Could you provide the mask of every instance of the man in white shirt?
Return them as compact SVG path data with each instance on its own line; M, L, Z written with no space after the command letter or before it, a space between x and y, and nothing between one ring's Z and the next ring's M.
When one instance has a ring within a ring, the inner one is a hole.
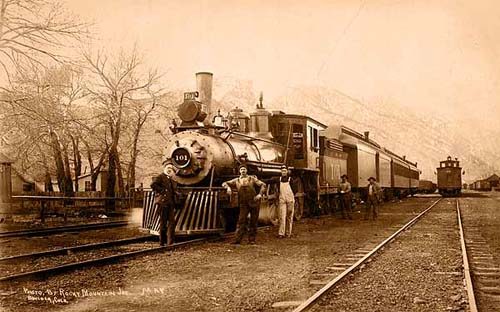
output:
M340 184L340 203L342 214L342 218L344 219L348 218L348 219L352 220L352 217L351 212L352 214L351 202L352 198L351 193L351 185L346 174L345 174L341 176L342 181Z
M292 233L292 229L294 212L294 205L295 201L293 192L291 186L291 178L289 174L288 168L284 165L281 169L281 175L279 185L279 232L278 237L280 238L287 237L291 237Z

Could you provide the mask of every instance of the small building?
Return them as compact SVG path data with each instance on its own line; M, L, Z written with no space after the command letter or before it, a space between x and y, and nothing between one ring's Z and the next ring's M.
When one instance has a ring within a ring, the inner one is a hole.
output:
M37 184L35 180L21 173L14 168L12 168L11 172L12 194L15 195L21 195L32 194L43 191L39 184Z
M489 181L488 182L485 178L484 180L479 180L474 182L474 189L480 191L491 191L491 187Z
M85 174L78 177L78 188L77 192L87 192L91 191L91 174L89 173ZM98 175L96 182L96 187L95 191L105 191L107 183L108 174L108 170L101 170Z
M11 168L12 161L6 156L0 152L0 207L4 203L9 203L11 199L12 191L12 181L11 177L12 167Z
M500 177L496 174L494 174L489 177L485 179L485 180L489 182L491 188L498 188L500 185Z
M91 192L91 172L86 174L81 175L77 178L78 180L78 190L75 190L75 192ZM95 191L100 192L106 190L108 171L106 170L101 170L97 178L96 183L96 187ZM52 180L52 185L54 192L60 192L59 187L57 180ZM75 178L72 178L73 186L75 185Z

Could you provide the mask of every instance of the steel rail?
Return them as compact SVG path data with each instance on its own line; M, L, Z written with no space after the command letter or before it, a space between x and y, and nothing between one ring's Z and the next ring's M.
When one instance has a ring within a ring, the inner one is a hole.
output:
M460 241L463 259L463 264L465 279L465 286L467 291L468 297L469 308L471 312L476 312L478 311L474 293L474 289L470 272L470 268L468 258L466 247L465 238L463 229L459 199L456 199L456 205L458 222L460 233Z
M118 262L124 259L156 252L172 250L172 249L205 241L209 238L200 238L184 242L176 243L172 245L166 246L155 247L134 251L88 260L70 263L53 267L33 271L10 275L5 277L0 278L0 283L25 280L37 277L46 277L65 272L87 267L108 264Z
M49 228L28 230L21 230L5 232L0 232L0 238L7 237L36 236L40 236L71 231L81 231L105 228L119 227L129 225L128 221L116 221L112 222L100 223L95 223L80 225L75 225Z
M33 259L48 256L52 256L64 254L71 252L87 250L92 249L97 249L106 247L117 246L133 243L142 242L150 240L156 237L155 235L146 235L144 236L121 239L110 241L80 245L76 246L61 248L39 252L30 253L0 258L0 262L8 262L15 261L28 258Z
M172 250L179 247L188 246L208 241L214 239L228 239L236 234L233 232L216 237L207 237L195 239L166 246L155 247L129 252L119 254L100 258L71 263L66 264L54 267L16 274L0 278L0 283L25 280L37 277L45 277L61 273L83 268L118 262L124 259L131 258L157 252ZM259 231L269 229L271 226L265 226L258 229Z
M401 228L374 248L362 258L348 268L339 275L329 282L305 301L292 311L294 312L300 312L305 311L311 307L316 301L330 289L342 280L342 279L355 270L368 259L402 232L411 226L415 223L441 200L441 198L433 203L426 209L411 220L407 223Z

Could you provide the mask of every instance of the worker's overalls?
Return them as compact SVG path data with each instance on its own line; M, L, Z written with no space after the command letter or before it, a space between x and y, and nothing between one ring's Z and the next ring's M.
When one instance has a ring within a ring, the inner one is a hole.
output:
M279 235L282 236L291 236L294 212L294 195L290 185L290 178L280 179L279 202Z
M235 241L239 243L242 239L249 226L249 242L255 242L257 230L257 224L260 206L258 202L254 199L257 194L254 187L253 183L249 183L248 185L241 184L238 190L238 194L239 208L240 208ZM250 216L249 225L248 224L247 217L250 212Z

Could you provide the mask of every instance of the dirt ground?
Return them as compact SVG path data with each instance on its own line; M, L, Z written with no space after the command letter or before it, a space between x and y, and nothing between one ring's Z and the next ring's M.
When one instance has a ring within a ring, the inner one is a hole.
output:
M323 286L334 266L355 262L351 259L353 252L373 247L391 234L400 226L432 203L436 198L411 198L400 202L383 204L377 221L363 221L361 213L354 213L354 220L343 220L333 216L302 220L295 224L292 238L278 240L276 227L259 232L256 245L231 245L229 240L203 244L160 254L151 255L112 265L87 269L52 277L45 280L0 285L0 303L5 311L215 311L280 311L275 306L287 306L286 301L302 301Z

